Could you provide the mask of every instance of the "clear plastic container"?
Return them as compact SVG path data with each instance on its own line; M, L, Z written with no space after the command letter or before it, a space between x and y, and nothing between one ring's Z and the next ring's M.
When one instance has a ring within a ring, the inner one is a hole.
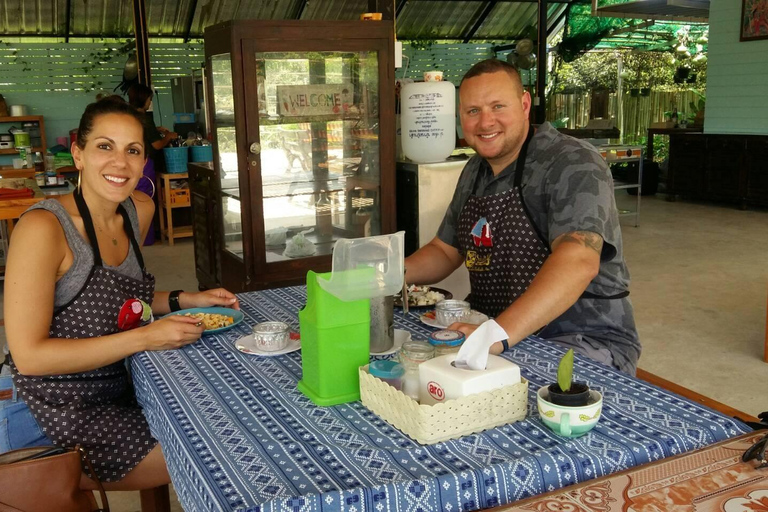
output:
M403 380L402 391L411 398L418 401L419 397L419 365L435 356L435 348L427 342L413 340L403 343L399 353L399 359L405 370Z
M340 239L335 244L332 263L332 271L330 280L320 280L319 283L323 289L344 301L351 301L393 295L402 288L404 271L404 231L393 234L355 239Z
M402 378L405 373L405 370L402 364L391 360L377 360L370 363L369 368L369 373L373 376L400 390L402 386Z

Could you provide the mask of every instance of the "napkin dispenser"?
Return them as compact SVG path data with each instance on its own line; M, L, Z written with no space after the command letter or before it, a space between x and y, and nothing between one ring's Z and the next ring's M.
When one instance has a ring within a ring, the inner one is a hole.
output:
M432 405L465 396L521 383L521 378L519 366L512 362L499 356L489 355L486 370L472 370L453 366L457 354L447 354L424 362L419 365L419 403L423 405Z

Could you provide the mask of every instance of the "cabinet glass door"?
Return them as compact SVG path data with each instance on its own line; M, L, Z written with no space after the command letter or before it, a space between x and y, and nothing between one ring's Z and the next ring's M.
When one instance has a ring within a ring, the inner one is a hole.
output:
M235 112L232 68L230 54L222 54L211 57L210 70L213 92L214 123L216 128L216 138L220 163L221 214L223 222L223 238L225 250L243 260L243 246L242 223L238 168L238 158L236 141Z
M266 263L330 254L335 240L381 234L381 223L379 121L379 84L378 51L309 52L255 52L260 145L260 161Z

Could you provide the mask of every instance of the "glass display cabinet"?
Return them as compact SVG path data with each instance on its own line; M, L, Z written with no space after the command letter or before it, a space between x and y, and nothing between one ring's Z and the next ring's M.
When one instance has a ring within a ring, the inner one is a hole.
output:
M303 283L308 270L329 271L335 240L395 232L394 175L394 30L392 21L231 21L205 29L205 43L209 114L214 138L214 164L204 193L197 193L201 207L206 200L205 215L194 214L196 219L207 219L208 262L215 261L217 268L207 271L213 281L236 292ZM195 195L196 175L191 167L191 186ZM196 232L196 254L203 240Z

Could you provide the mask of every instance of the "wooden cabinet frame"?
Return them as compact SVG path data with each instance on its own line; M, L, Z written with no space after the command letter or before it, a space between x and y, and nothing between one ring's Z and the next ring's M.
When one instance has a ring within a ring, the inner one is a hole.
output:
M391 21L233 21L207 28L205 32L206 68L210 70L211 57L229 53L232 67L235 123L243 247L243 261L224 249L223 226L210 235L220 247L220 284L236 292L304 283L307 270L330 271L331 255L267 263L265 253L261 164L260 157L252 158L249 149L253 143L260 143L258 98L255 53L260 52L291 52L334 51L343 52L376 51L378 58L378 81L380 201L381 233L392 233L396 230L395 209L395 168L394 27ZM211 184L211 192L221 202L219 147L214 141L214 178ZM207 106L211 120L211 130L215 135L217 127L213 97L214 79L207 81Z

